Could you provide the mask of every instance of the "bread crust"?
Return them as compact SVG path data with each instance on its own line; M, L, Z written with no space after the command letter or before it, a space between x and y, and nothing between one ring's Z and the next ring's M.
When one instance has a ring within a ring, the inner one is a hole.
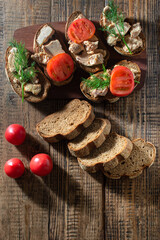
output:
M79 164L81 168L85 171L91 172L93 173L99 170L101 170L103 171L111 169L117 166L119 162L128 157L130 154L132 150L133 146L132 142L127 138L119 135L116 133L111 133L111 135L115 135L115 134L119 137L125 139L125 145L121 151L108 161L103 160L100 162L96 163L92 163L89 165L82 163L82 162L80 158L77 158ZM106 140L107 142L107 139Z
M95 73L102 70L102 64L99 64L94 66L88 67L90 66L86 66L76 61L74 54L73 54L70 52L71 55L74 60L78 66L79 66L84 70L87 72L94 73ZM68 31L68 29L71 23L81 14L83 13L79 11L76 11L72 13L68 19L65 26L65 36L68 42L69 40L69 38L67 33ZM97 29L95 33L95 34L99 41L100 50L101 49L107 50L106 51L106 55L104 59L104 64L106 67L109 58L110 56L109 52L106 47L103 43L99 35Z
M24 99L30 102L36 103L39 102L43 101L47 96L51 85L49 81L38 66L37 63L35 66L38 71L37 73L39 81L42 86L42 90L38 96L36 96L31 93L24 93ZM12 72L10 72L8 65L8 59L9 53L12 47L8 47L6 51L5 58L5 72L8 80L11 84L11 86L14 92L21 97L22 97L22 92L21 87L20 85L13 82L14 76ZM31 55L29 52L29 61L33 61L30 59L30 55Z
M84 96L88 99L94 102L98 103L103 101L107 101L106 100L110 102L111 103L113 103L119 100L119 97L117 97L113 95L112 94L108 88L108 90L107 94L105 96L101 96L93 97L88 93L83 90L83 82L81 82L80 85L80 89ZM125 60L123 60L119 62L115 65L121 65L125 66L129 68L128 66L132 65L133 66L137 69L137 76L136 81L140 82L141 76L141 71L138 65L134 62L129 61ZM100 76L98 75L104 72L102 71L100 72L96 73L95 72L95 76Z
M141 142L146 146L147 144L152 150L152 158L151 158L149 163L147 164L142 165L144 166L140 166L140 168L135 170L130 174L125 173L120 174L120 172L117 176L117 174L112 174L112 169L110 173L109 170L103 170L104 175L112 179L120 179L122 177L129 177L130 179L135 178L142 174L144 169L151 166L153 163L155 159L156 155L156 150L155 146L151 143L150 142L146 142L141 138L139 138L132 141L133 144L140 141ZM137 159L134 159L132 160L137 161ZM127 161L127 159L124 160ZM118 167L117 165L116 167ZM114 169L113 170L114 172Z
M40 48L36 40L37 40L37 38L39 35L40 31L43 27L47 25L48 26L52 28L53 29L52 34L52 36L55 35L56 32L54 28L48 23L46 24L41 25L37 31L36 31L33 42L33 50L36 54L37 53L41 50L38 48ZM47 43L48 41L51 37L50 35L46 40Z
M89 110L84 120L78 119L79 121L76 126L72 131L66 132L66 134L62 134L59 132L56 133L52 136L48 136L40 132L39 127L40 129L41 122L47 119L47 118L51 118L54 114L54 113L46 117L40 122L36 125L36 129L39 135L46 141L50 143L60 142L58 141L65 139L66 139L70 140L74 138L80 134L83 130L84 129L88 127L93 121L95 117L92 106L87 102L83 100L81 101L79 99L75 99L68 103L69 104L73 101L79 101L82 103L88 104L89 108Z
M53 35L54 37L54 38L60 41L61 45L63 50L68 54L68 50L65 44L59 36L59 35L55 29L48 23L46 24L44 24L40 26L40 27L35 34L33 44L33 49L35 53L38 53L40 50L39 45L38 47L37 40L36 42L38 36L41 29L46 25L50 26L53 30L53 33L51 38L48 38L47 42L49 40L53 40ZM38 63L43 69L44 73L48 79L49 79L52 84L53 82L53 85L58 86L62 86L68 84L73 78L73 74L75 70L75 62L74 65L74 70L72 74L69 78L64 81L58 82L60 81L55 81L49 77L48 72L47 74L46 66L43 64Z
M122 49L121 42L118 42L117 45L114 46L115 51L116 51L120 54L124 56L136 56L142 53L146 48L146 41L145 36L143 32L141 32L139 36L141 38L143 42L143 47L141 48L137 48L139 49L134 50L132 54L126 52ZM125 21L132 25L135 23L135 22L136 21L131 18L126 18ZM100 24L103 28L103 13L102 11L100 18ZM103 32L104 37L107 38L108 35L107 32Z
M96 135L93 141L93 139L88 142L85 146L82 146L78 149L74 148L72 144L72 142L70 143L69 141L68 145L68 148L71 154L72 155L76 157L83 157L89 155L91 151L95 148L97 148L101 146L105 140L107 135L110 133L111 128L111 124L109 120L101 118L96 118L103 122L103 124L100 130L98 131L97 136Z

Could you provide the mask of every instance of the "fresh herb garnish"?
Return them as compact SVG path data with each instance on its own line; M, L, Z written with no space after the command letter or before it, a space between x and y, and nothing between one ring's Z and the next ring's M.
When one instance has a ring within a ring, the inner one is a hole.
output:
M135 83L140 84L140 81L134 80Z
M24 44L21 43L23 42L18 43L14 40L10 42L9 41L9 45L16 48L16 50L14 53L15 58L14 63L15 68L14 77L19 80L21 84L22 94L22 103L24 100L24 85L30 80L31 80L36 77L37 70L35 68L35 62L33 62L30 66L29 64L27 54L28 56L28 53L26 49Z
M104 88L109 87L110 83L110 76L107 71L104 65L102 65L103 69L103 73L99 74L99 77L95 76L95 75L90 73L90 77L86 79L84 78L82 78L82 81L85 85L86 83L86 86L92 89L106 89Z
M113 0L110 0L108 4L109 8L104 14L107 19L108 20L114 23L117 30L119 34L119 36L116 32L114 28L107 26L101 28L102 31L106 31L110 33L112 35L116 37L120 37L121 39L124 43L128 49L129 53L132 54L131 50L130 49L125 40L124 27L124 17L122 13L123 12L118 11L118 6L116 6Z

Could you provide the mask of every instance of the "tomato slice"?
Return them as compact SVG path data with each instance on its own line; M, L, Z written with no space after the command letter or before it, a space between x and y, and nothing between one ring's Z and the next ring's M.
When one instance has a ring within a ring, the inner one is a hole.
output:
M113 95L120 97L126 96L130 94L134 89L134 77L132 72L131 71L131 70L124 66L117 66L112 70L111 74L110 89L110 90Z
M81 18L83 19L78 19L72 22L69 27L68 30L68 35L71 41L75 42L76 43L80 43L91 38L92 38L93 34L94 36L95 31L95 27L93 23L89 20L85 18Z
M47 72L50 78L54 80L59 82L64 81L70 77L73 72L74 68L74 63L71 57L71 56L66 53L61 53L59 54L58 54L52 58L51 58L47 64Z

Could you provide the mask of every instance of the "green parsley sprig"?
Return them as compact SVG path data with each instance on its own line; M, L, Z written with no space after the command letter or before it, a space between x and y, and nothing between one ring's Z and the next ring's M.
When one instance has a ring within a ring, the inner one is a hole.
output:
M22 103L24 100L24 85L29 81L35 78L36 76L37 71L35 68L35 62L31 63L31 65L29 65L28 58L28 53L26 49L24 44L22 44L22 42L19 43L14 40L10 42L9 41L9 45L16 48L16 50L14 53L15 57L14 64L15 68L14 77L19 80L20 84L21 82L22 96Z
M104 88L109 87L110 83L110 76L107 71L104 65L102 65L103 67L103 73L99 74L99 77L98 77L95 75L90 73L90 77L86 79L84 78L82 78L82 81L85 85L86 83L86 86L92 89L106 89Z
M105 26L101 28L102 31L106 31L110 33L112 35L116 37L120 37L121 39L124 43L128 49L129 53L132 54L132 52L127 44L125 40L124 29L124 17L122 13L123 12L118 11L118 6L116 6L113 0L110 0L108 4L108 5L110 8L104 14L107 19L108 20L113 22L114 23L117 30L119 34L119 36L116 32L115 29L108 26Z

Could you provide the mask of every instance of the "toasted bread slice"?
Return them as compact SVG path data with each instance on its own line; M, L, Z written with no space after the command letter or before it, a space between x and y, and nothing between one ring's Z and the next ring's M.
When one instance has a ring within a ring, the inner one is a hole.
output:
M44 45L48 44L53 40L58 40L60 43L64 52L68 53L68 50L62 38L58 32L49 24L43 24L45 25L41 25L39 29L37 31L34 37L33 45L33 49L35 53L38 53L42 51L42 45ZM73 77L73 72L72 74L69 78L64 81L55 81L49 77L48 73L47 75L46 65L42 64L39 62L37 62L42 67L43 67L45 75L46 75L49 80L50 78L51 83L52 83L57 86L62 86L67 84L71 81ZM47 28L51 30L49 32L48 30L48 35L46 35L46 37L40 39L41 41L37 41L39 40L38 36L39 37L41 33L44 33L45 35L45 29L44 31L42 30ZM75 72L75 68L74 66L74 70ZM36 61L36 59L34 60Z
M37 124L36 129L39 135L45 140L50 143L57 142L63 139L67 139L70 140L76 137L86 128L92 123L95 117L92 107L87 101L80 101L79 99L75 99L71 101L60 110L46 117L40 122Z
M76 157L83 157L89 155L92 150L101 146L105 140L107 135L110 133L111 128L111 124L109 120L101 118L96 118L89 127L84 130L80 135L68 143L68 148L71 154Z
M74 54L70 52L70 53L72 57L75 61L81 68L87 72L89 72L94 73L102 70L102 64L100 64L92 66L86 66L76 61L75 55ZM82 14L80 11L76 11L72 13L68 19L65 27L65 36L68 42L70 40L68 36L68 29L71 23L77 18L78 18L78 16ZM106 55L104 59L104 65L106 66L110 55L109 52L106 47L103 43L99 35L97 29L95 35L98 38L99 44L98 44L100 49L102 49L106 51Z
M34 95L31 93L24 92L24 99L30 102L35 102L33 103L39 102L43 100L47 97L48 92L51 85L49 81L41 70L36 63L35 68L36 68L38 72L37 73L37 77L39 80L40 85L41 83L42 88L41 92L37 95ZM11 72L9 68L8 59L10 52L10 51L12 48L13 47L8 47L6 51L5 60L6 61L5 68L6 75L8 79L11 84L12 88L16 93L17 94L21 97L22 97L22 92L21 85L14 82L14 76L13 72ZM30 53L29 55L29 61L33 62L32 61L30 58Z
M133 148L131 153L129 157L123 161L118 164L115 168L108 170L107 171L104 166L104 171L103 171L106 176L113 179L118 179L122 177L123 176L127 176L130 178L134 178L138 176L142 173L144 168L149 167L152 165L155 159L156 154L156 150L155 146L151 143L150 142L146 142L142 139L136 139L132 141L133 143Z
M96 172L97 170L104 169L111 169L117 166L119 162L126 158L128 158L132 150L133 145L131 141L127 138L119 135L115 133L110 133L107 137L104 143L98 148L94 149L88 156L81 158L77 158L79 164L82 169L89 172Z
M87 93L87 90L83 82L82 83L81 81L80 86L81 91L85 97L94 102L100 102L108 100L109 102L113 103L119 100L119 97L113 96L108 87L108 93L104 96L99 96L95 97L90 95L89 90ZM141 75L141 71L138 65L134 62L129 61L125 60L119 61L116 65L124 66L128 68L132 71L135 76L135 81L141 82L140 81ZM94 74L96 75L94 76L99 77L99 75L103 73L102 71Z
M45 24L41 25L39 29L37 31L34 37L33 44L33 51L37 53L40 52L43 44L48 43L48 41L52 39L56 32L54 28L49 24ZM41 37L41 39L39 39L40 35L43 35L44 37L45 38ZM48 27L48 31L44 31L47 30Z
M142 31L139 35L139 36L142 40L143 44L143 47L139 47L139 48L134 50L132 53L132 54L123 50L123 46L122 41L117 42L117 43L114 47L115 50L120 54L126 56L135 56L140 54L145 50L146 46L146 40L144 35ZM129 23L132 26L135 22L134 20L130 18L126 18L125 21ZM103 13L102 11L100 18L100 24L103 28L104 27L103 18ZM103 34L106 39L108 35L108 33L104 31ZM125 37L125 39L128 35L128 32ZM132 28L129 30L130 31Z
M143 42L143 47L144 48L140 47L139 48L134 50L131 55L129 52L125 52L123 49L122 44L121 42L117 43L117 45L113 48L120 54L126 56L136 56L140 54L145 50L146 46L146 40L144 34L141 32L139 36L142 40ZM127 39L127 34L126 37Z

